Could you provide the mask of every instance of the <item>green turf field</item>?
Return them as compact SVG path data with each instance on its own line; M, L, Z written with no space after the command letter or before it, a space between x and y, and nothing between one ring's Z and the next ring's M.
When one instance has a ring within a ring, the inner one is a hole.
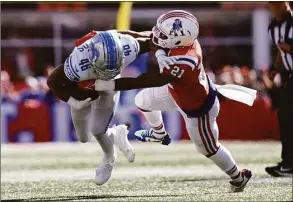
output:
M199 154L191 143L187 142L173 143L168 147L153 143L149 144L135 143L136 159L134 163L129 164L122 154L118 152L118 159L110 181L101 187L94 185L95 168L101 159L101 151L96 143L78 144L50 144L12 145L2 145L1 174L1 200L14 201L292 201L292 178L273 178L264 173L264 167L279 161L280 144L272 142L261 143L241 142L222 142L230 150L241 167L250 167L253 173L253 178L243 193L231 193L229 189L229 178L209 160Z

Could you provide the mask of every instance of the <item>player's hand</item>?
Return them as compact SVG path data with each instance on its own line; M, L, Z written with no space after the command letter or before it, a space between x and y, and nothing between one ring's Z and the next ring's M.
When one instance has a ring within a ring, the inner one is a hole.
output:
M291 46L287 43L279 43L278 45L281 50L285 52L290 53L291 49Z
M76 109L81 109L86 107L90 105L92 100L91 98L88 98L84 100L80 101L75 99L76 98L70 97L68 101L67 102L70 106Z
M177 57L178 56L174 56L168 57L165 55L160 55L157 57L158 65L159 63L160 73L162 73L164 68L170 69L170 65L174 65L176 61Z

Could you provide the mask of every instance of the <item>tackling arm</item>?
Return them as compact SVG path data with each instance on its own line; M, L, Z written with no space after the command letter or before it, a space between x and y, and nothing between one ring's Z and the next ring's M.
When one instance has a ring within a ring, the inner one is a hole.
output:
M108 81L98 80L95 81L95 90L98 91L103 91L112 90L121 91L137 89L145 88L158 87L162 86L169 83L175 79L177 79L176 78L170 75L164 74L160 74L159 72L155 71L150 71L142 74L135 78L128 78L126 77Z
M126 34L131 36L135 38L150 38L151 34L151 31L135 32L137 31L127 30L117 30L118 33L122 34Z
M151 33L153 32L149 31L138 32L131 30L117 30L118 33L123 34L129 35L133 37L138 41L140 48L139 54L143 54L150 51L150 43Z
M120 91L145 88L155 87L159 87L169 83L170 82L175 78L169 75L161 74L158 72L153 71L149 71L142 74L135 78L123 78L115 79L115 89L116 91Z

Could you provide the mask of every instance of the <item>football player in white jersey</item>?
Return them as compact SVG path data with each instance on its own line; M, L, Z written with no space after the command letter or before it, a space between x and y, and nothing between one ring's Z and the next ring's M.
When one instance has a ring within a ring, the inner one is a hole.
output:
M139 33L131 31L121 31L111 30L100 32L93 31L76 41L74 50L66 60L65 63L56 68L49 77L47 82L49 87L57 97L71 106L71 114L74 126L79 140L84 143L88 141L90 136L93 135L100 145L104 153L103 160L97 168L95 180L97 185L101 185L107 182L111 175L116 158L116 154L114 144L119 148L130 162L134 161L135 154L127 138L128 130L126 125L120 125L110 128L108 126L119 100L119 92L111 91L99 92L85 88L90 88L91 83L95 79L110 80L119 77L121 70L135 60L137 55L148 51L148 42L150 33L144 32ZM80 85L86 87L81 89Z

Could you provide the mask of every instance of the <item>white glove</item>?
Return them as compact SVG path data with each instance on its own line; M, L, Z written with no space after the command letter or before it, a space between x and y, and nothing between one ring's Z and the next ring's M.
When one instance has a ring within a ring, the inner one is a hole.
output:
M114 91L115 89L115 81L113 80L106 81L97 79L95 82L95 90L98 91Z
M91 103L91 99L90 97L84 100L80 101L75 99L76 98L70 97L68 101L67 102L70 106L76 109L81 109L90 105Z
M162 73L164 68L170 69L170 66L168 65L174 65L176 61L177 57L178 56L172 56L170 57L166 56L166 54L164 50L160 49L156 51L155 55L156 55L160 70L160 73Z

